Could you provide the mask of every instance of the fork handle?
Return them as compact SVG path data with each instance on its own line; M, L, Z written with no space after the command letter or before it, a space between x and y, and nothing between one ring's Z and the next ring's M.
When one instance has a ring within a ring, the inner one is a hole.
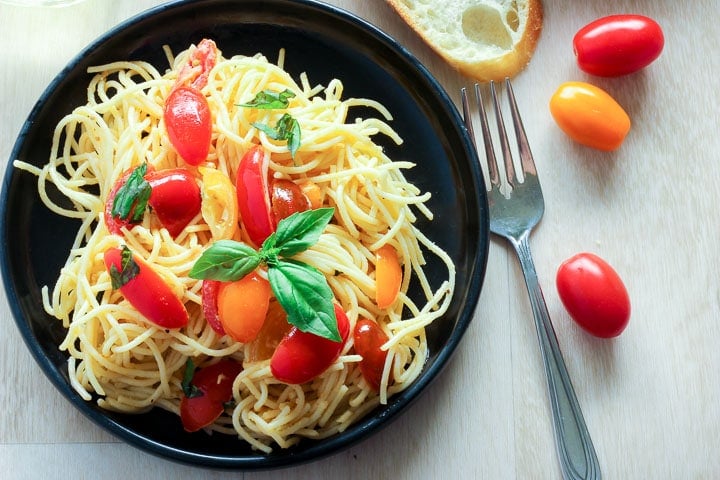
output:
M563 479L601 479L600 466L566 367L539 283L529 246L527 233L518 239L511 241L519 258L528 291L533 313L548 385L556 447L558 452Z

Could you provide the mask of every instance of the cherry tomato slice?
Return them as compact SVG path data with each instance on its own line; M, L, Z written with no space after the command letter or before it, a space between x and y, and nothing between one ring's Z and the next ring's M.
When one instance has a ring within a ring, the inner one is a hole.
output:
M220 335L225 335L225 332L220 321L218 310L217 301L219 289L221 283L220 281L205 279L202 284L201 292L202 300L202 307L204 318L214 331Z
M148 202L162 224L174 238L178 236L188 224L201 211L201 200L200 189L195 179L188 170L180 168L150 172L144 176L152 187L152 191Z
M262 327L266 317L272 292L269 282L254 272L237 281L222 283L219 288L217 301L219 318L224 330L230 337L239 342L246 343L253 341Z
M388 352L380 348L389 340L387 335L376 322L368 319L359 319L355 326L353 333L355 352L363 357L359 367L366 381L375 391L379 391L385 364Z
M136 255L132 255L132 260L137 266L137 273L124 284L119 289L127 301L146 318L160 327L170 329L184 327L187 323L189 317L184 305L160 276L146 262ZM108 271L112 273L112 266L116 272L123 272L122 252L121 248L110 248L104 254L104 262Z
M292 181L287 179L273 179L270 188L272 213L275 229L280 220L288 217L294 213L308 210L310 207L310 203L300 187Z
M243 156L237 172L236 187L239 214L246 231L252 243L259 247L268 236L275 231L271 215L270 197L268 190L268 174L269 154L260 147L256 145Z
M284 337L290 330L292 326L287 322L287 314L279 303L276 301L270 303L267 315L260 331L250 345L247 361L252 362L266 360L271 358L277 346Z
M618 336L628 325L631 309L629 296L623 283L616 271L600 257L591 253L580 253L563 262L559 268L556 277L556 284L560 298L572 319L585 330L596 337L608 338Z
M238 218L237 199L234 186L226 174L214 168L198 167L202 177L202 186L201 190L202 202L201 210L203 218L209 227L213 240L232 239L238 229Z
M179 72L176 82L177 85L188 85L200 91L207 83L210 72L216 63L217 57L217 47L214 41L210 39L202 39L191 53L187 63Z
M306 383L324 372L339 356L349 334L349 322L345 313L336 303L334 307L339 332L342 340L337 342L309 333L300 331L297 327L292 327L289 333L285 336L277 347L270 361L271 372L276 379L282 382L290 384L299 384Z
M114 184L105 202L104 216L104 220L109 232L120 236L122 227L130 228L133 223L129 219L125 219L114 216L112 212L114 201L120 188L126 183L133 170L132 168L122 174L120 178Z
M573 48L579 68L589 74L606 77L620 76L632 73L644 68L660 56L664 46L664 37L663 32L659 24L650 18L640 15L610 15L596 20L581 28L575 35L573 39Z
M209 152L212 134L212 118L210 108L206 98L200 91L192 87L182 85L173 89L166 101L164 112L164 118L169 139L179 156L187 163L195 166L206 160Z
M388 244L379 248L376 252L376 303L379 308L386 308L392 305L395 301L400 290L402 279L402 269L395 248Z
M224 409L224 404L232 398L232 388L234 380L242 370L242 366L233 360L225 359L207 367L197 370L194 375L191 383L197 390L198 395L190 397L183 396L180 405L180 415L184 429L189 432L195 432L213 423L222 413Z
M571 138L581 144L603 151L611 151L620 147L629 131L631 126L630 118L620 105L605 91L593 85L583 82L566 82L560 86L550 100L550 111L559 127Z

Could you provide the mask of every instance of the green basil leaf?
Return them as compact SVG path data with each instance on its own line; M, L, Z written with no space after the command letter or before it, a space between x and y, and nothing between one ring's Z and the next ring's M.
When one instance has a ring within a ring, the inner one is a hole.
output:
M188 358L185 365L185 369L181 386L183 392L187 398L191 398L201 396L203 395L203 392L191 383L195 373L196 367L194 363L191 358Z
M329 207L310 210L295 213L281 220L278 224L273 242L278 254L285 257L289 257L306 250L317 242L320 236L332 218L335 208Z
M252 126L262 131L273 140L283 140L287 142L288 149L293 157L299 148L301 140L301 131L299 123L290 115L286 113L276 123L275 127L271 127L265 124L253 121Z
M143 163L132 171L123 185L118 190L114 199L111 212L113 217L119 218L134 223L141 222L152 190L151 186L144 177L147 170L147 164Z
M121 252L121 267L119 271L113 263L110 268L110 274L112 287L117 290L125 285L140 273L139 265L134 261L132 252L127 246L123 246Z
M341 340L338 330L333 303L333 294L323 274L315 268L302 262L280 259L269 263L268 276L273 293L287 314L289 323L295 326L301 331L311 333L335 341Z
M260 254L251 247L243 243L231 240L221 240L214 243L202 253L191 269L189 276L196 279L207 279L223 281L234 281L240 279L257 268L263 260Z
M289 107L289 99L295 97L295 93L288 89L286 89L281 92L277 92L270 90L264 90L256 94L255 98L252 101L239 105L245 107L261 109L281 109Z

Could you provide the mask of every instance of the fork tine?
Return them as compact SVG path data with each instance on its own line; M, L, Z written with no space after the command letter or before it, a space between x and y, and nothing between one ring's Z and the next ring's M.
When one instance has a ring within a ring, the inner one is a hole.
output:
M513 121L513 125L515 130L518 147L518 151L520 156L523 172L527 174L537 175L537 171L523 124L517 105L513 89L509 78L505 78L505 83Z
M487 117L480 91L479 84L475 83L474 88L476 100L478 107L486 156L489 176L491 185L495 186L499 186L500 182L498 167L491 136L488 125Z
M505 127L501 108L499 104L494 81L490 81L490 87L494 110L498 129L498 133L505 166L506 177L509 185L514 186L516 175L511 152Z

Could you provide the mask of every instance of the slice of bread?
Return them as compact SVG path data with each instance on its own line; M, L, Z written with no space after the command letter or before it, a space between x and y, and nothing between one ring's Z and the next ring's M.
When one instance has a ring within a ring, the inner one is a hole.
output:
M513 77L527 65L533 55L542 29L543 11L541 0L385 0L420 36L426 43L458 71L481 82Z

